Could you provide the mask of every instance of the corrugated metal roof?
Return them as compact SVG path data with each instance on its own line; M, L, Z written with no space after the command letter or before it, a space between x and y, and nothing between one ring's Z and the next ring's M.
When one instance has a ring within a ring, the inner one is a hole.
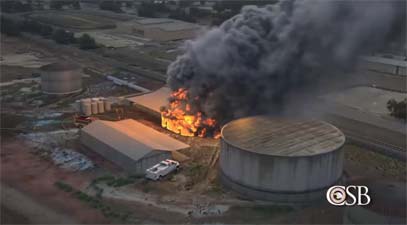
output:
M235 120L225 125L222 129L222 138L228 143L236 147L249 151L267 155L286 156L302 156L315 155L336 150L343 145L345 141L345 137L341 131L335 127L325 122L316 120L305 121L303 120L295 120L279 118L274 118L266 116L256 116Z
M149 109L156 112L160 113L160 107L162 106L166 106L168 103L168 99L170 96L171 92L172 92L170 88L166 87L163 87L153 92L148 93L146 94L133 97L127 98L130 102L137 104L141 106Z
M183 143L138 122L130 119L115 122L99 120L93 122L82 129L82 131L96 138L100 141L110 146L120 152L135 160L138 160L154 150L171 151L188 148L190 146Z

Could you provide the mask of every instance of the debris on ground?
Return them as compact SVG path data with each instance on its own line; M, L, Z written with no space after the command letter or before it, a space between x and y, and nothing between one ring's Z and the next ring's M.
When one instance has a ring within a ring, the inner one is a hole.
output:
M61 167L62 168L74 171L82 171L93 168L94 166L92 162L84 155L73 150L69 149L62 149L58 148L54 150L53 150L51 154L51 157L55 164Z
M193 217L196 218L204 217L209 216L217 216L221 215L227 211L229 210L230 206L228 205L215 204L211 204L210 202L203 200L196 201L196 199L193 204L193 208L188 214Z
M69 148L65 147L67 141L73 140L78 138L78 129L71 129L67 130L59 130L47 132L39 132L24 134L20 134L20 137L24 139L29 145L40 151L41 154L45 156L49 156L55 164L62 168L74 171L81 171L93 168L94 166L93 162L88 158L84 155Z
M37 149L45 150L51 152L54 148L59 147L64 144L69 140L73 140L77 138L78 138L78 129L70 129L68 130L58 130L47 132L36 132L24 134L20 134L21 137L31 146Z

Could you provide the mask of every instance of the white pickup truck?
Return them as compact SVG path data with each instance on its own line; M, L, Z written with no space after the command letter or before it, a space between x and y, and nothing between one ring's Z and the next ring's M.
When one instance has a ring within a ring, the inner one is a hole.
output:
M170 173L179 169L179 162L173 160L167 159L163 161L146 170L146 178L153 180L159 180Z

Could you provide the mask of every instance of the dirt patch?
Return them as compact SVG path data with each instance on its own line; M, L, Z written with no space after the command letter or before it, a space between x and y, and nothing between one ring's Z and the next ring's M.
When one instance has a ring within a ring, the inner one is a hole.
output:
M63 214L57 212L50 208L38 203L34 201L27 195L17 190L4 185L2 185L1 188L2 194L1 198L4 206L8 213L19 214L19 212L24 212L22 219L30 221L28 223L42 223L46 224L51 223L57 224L62 223L77 223L71 218Z
M73 218L82 223L104 223L109 222L101 213L94 209L90 208L63 192L54 187L54 183L60 180L63 180L71 185L79 188L86 185L88 180L92 177L91 173L75 173L60 169L51 162L43 159L37 155L33 154L32 149L19 141L14 139L8 139L2 141L1 162L1 182L6 184L11 187L30 196L33 200L39 204L44 205L56 212ZM18 212L24 215L28 212Z
M30 222L30 220L25 216L21 214L17 211L13 210L9 208L3 204L1 204L1 208L0 215L1 213L0 223L3 224L29 224Z
M344 167L346 172L352 177L358 178L359 177L369 177L378 178L376 177L388 178L400 181L405 182L407 178L407 163L381 154L375 152L364 148L359 147L354 145L347 144L344 146L345 154L345 160Z
M83 14L79 14L68 12L50 12L46 13L36 14L31 14L29 17L43 23L57 26L62 27L69 29L102 29L115 28L115 21L105 18L97 16Z
M0 114L0 126L1 128L0 133L1 137L6 137L13 136L19 131L17 127L23 120L24 122L25 117L23 116L12 114Z
M34 78L36 75L34 74L38 73L38 70L33 68L28 68L15 66L1 65L0 68L1 75L0 78L0 82L9 82L14 80L18 80L30 78Z

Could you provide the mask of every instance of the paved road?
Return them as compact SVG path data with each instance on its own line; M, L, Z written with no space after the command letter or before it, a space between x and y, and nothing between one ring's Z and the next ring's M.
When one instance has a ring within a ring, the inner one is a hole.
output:
M359 111L358 110L343 106L337 106L327 114L325 119L341 129L346 135L348 140L357 144L366 146L370 149L375 150L386 155L397 158L402 160L406 160L407 145L406 140L406 124L400 121L390 120L377 116L373 114Z

